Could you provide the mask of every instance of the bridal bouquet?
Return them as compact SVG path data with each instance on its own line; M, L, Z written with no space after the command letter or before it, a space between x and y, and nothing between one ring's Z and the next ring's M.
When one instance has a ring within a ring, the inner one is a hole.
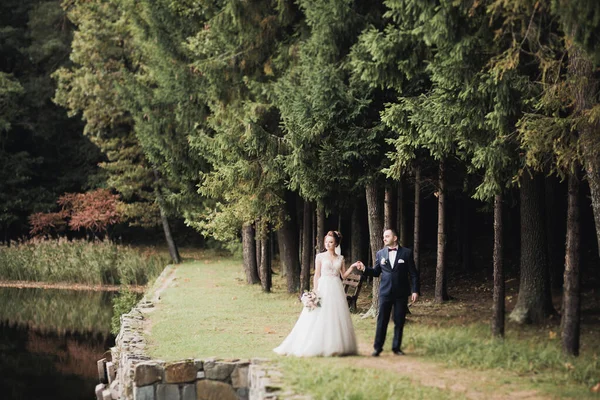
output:
M302 294L301 299L302 304L303 303L304 307L308 309L310 311L314 310L316 308L321 306L320 301L321 300L317 293L313 291L306 291Z

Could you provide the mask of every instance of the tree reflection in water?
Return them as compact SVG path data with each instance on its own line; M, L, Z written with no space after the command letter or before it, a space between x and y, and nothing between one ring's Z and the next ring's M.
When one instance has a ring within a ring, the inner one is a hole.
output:
M94 386L98 383L96 361L105 356L105 351L114 344L114 338L110 333L110 320L112 313L111 299L115 293L43 289L0 288L0 392L5 400L30 399L89 399L93 397Z

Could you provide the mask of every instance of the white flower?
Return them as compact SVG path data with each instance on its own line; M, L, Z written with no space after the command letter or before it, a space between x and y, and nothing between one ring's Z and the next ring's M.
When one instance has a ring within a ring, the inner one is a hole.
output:
M306 291L302 294L301 299L302 304L303 303L304 307L308 309L310 311L314 310L316 308L321 306L320 300L321 302L321 300L319 295L313 291Z

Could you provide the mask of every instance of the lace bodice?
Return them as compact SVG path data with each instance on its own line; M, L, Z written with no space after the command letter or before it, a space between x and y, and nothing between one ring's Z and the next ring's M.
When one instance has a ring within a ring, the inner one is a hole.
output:
M343 256L339 255L332 261L332 259L327 252L324 252L319 254L321 261L321 276L335 277L339 277L342 264L343 260L344 260Z

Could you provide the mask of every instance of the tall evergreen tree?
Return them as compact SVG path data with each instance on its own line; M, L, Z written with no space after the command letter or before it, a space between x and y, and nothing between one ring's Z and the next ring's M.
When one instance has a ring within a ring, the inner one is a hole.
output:
M149 156L150 148L142 143L143 136L136 131L136 122L142 119L141 111L132 107L128 94L137 88L132 83L131 76L144 67L143 53L136 45L131 29L131 20L125 13L122 5L109 1L83 2L66 0L63 5L70 19L77 27L73 41L73 50L71 58L75 64L69 68L61 68L55 74L59 87L54 101L69 109L72 116L80 112L86 124L84 130L105 153L109 160L101 165L108 174L108 185L122 194L127 203L127 215L132 225L152 226L162 224L167 242L174 262L180 261L166 217L169 209L162 192L169 184L162 179L163 173Z
M27 216L38 210L44 212L56 207L56 199L65 192L78 191L97 185L96 165L102 158L97 148L81 135L81 123L69 120L64 110L51 102L55 87L50 75L57 67L68 64L72 27L67 23L59 1L4 1L0 7L0 72L2 84L1 128L2 134L2 173L7 175L0 180L3 208L0 229L3 233L3 239L13 239L27 233ZM21 88L16 90L15 84Z

